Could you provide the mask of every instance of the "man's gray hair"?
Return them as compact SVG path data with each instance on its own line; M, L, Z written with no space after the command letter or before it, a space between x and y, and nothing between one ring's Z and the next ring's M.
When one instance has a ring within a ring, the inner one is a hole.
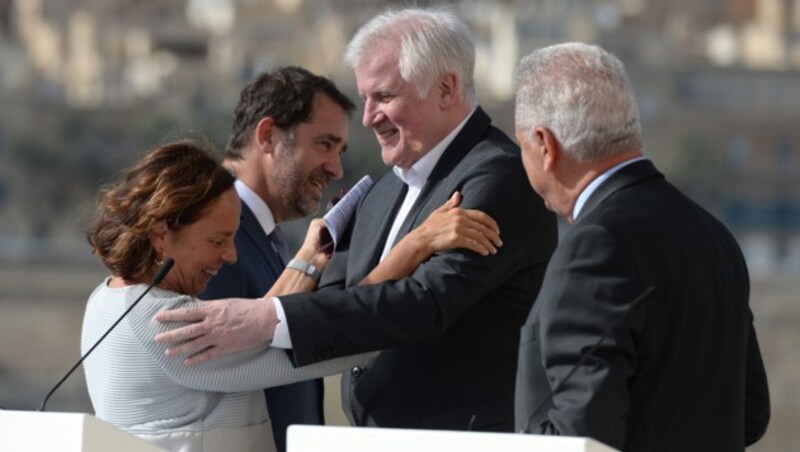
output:
M515 116L516 128L527 133L535 126L545 127L553 133L563 148L580 162L590 161L634 150L641 150L641 129L638 109L631 84L622 63L617 57L597 46L580 43L566 43L539 49L522 59L516 73L516 101Z
M360 66L363 61L371 57L377 45L384 42L400 42L399 71L403 79L414 84L421 98L426 95L437 78L446 73L453 73L457 75L458 81L457 91L465 102L474 102L475 96L473 77L475 62L475 51L470 29L460 18L450 11L439 9L410 8L397 11L388 11L374 17L357 31L347 46L344 57L345 63L352 68Z

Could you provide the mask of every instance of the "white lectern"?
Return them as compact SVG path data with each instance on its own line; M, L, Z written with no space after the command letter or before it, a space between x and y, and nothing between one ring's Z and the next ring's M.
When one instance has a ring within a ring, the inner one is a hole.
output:
M0 410L0 450L7 452L57 451L62 452L156 452L164 450L89 415L82 413L37 412Z
M612 452L616 450L589 438L549 436L524 434L429 430L397 429L357 427L334 427L294 425L289 427L287 439L287 452L312 452L345 450L349 452L409 452L485 452L489 451L518 452Z

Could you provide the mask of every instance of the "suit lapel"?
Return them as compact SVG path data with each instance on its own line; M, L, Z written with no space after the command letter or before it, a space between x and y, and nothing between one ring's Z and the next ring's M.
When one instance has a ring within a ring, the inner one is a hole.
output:
M352 237L360 242L351 244L351 248L354 247L360 251L349 254L353 264L348 266L348 279L353 269L353 276L360 281L368 272L378 264L390 229L397 211L401 205L407 191L407 186L390 171L374 185L359 208L359 212L364 212L364 214L357 213L357 227Z
M459 133L445 150L422 189L419 196L412 207L398 232L394 245L413 228L420 213L444 177L452 173L453 169L460 163L465 156L485 134L491 123L489 117L479 106Z
M622 168L614 174L594 191L587 200L579 215L578 221L585 217L596 207L615 192L626 187L639 183L644 180L654 177L664 177L655 167L651 161L647 160L643 160L631 164Z
M269 238L261 227L253 213L243 201L241 204L241 211L240 230L246 237L256 245L255 249L264 259L267 263L270 271L276 280L283 270L280 260Z

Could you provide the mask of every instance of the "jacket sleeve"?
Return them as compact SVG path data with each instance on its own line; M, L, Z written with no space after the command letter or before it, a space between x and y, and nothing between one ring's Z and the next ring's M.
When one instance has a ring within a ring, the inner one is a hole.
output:
M749 330L748 340L745 403L745 443L748 447L762 438L766 431L770 418L770 404L767 378L755 330L751 322Z
M537 303L540 311L538 332L543 366L553 395L551 407L537 433L548 434L589 436L616 448L623 447L626 436L626 421L631 399L627 383L637 370L636 338L642 325L641 309L630 311L633 302L645 289L632 265L633 260L617 242L617 238L600 226L584 226L572 231L568 240L562 243L554 256ZM610 325L613 325L590 357L578 365L581 359L596 343ZM570 378L560 389L555 390L566 378Z

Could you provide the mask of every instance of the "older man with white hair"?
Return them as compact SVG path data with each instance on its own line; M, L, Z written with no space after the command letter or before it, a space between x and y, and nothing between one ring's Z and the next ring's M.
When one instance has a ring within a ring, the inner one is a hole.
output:
M543 286L522 332L516 388L516 429L532 433L589 436L624 451L740 451L763 436L770 416L766 377L748 303L749 291L747 267L735 239L720 222L673 187L643 154L639 116L633 90L620 60L597 46L573 43L539 49L523 59L517 73L516 134L522 148L522 159L530 182L549 207L572 223L548 265Z

